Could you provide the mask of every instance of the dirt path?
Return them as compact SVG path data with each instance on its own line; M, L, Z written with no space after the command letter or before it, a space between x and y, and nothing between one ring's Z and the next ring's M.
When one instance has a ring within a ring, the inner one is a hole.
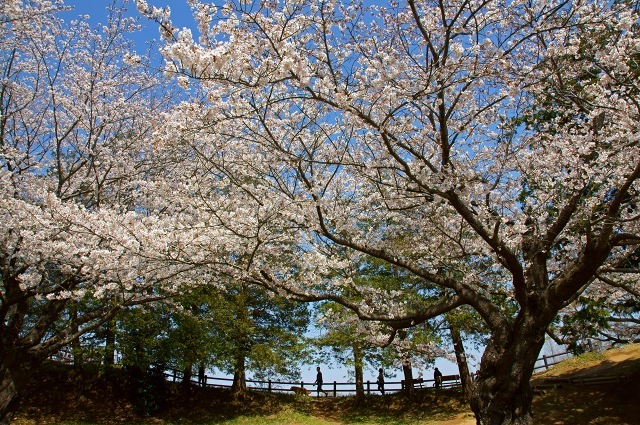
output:
M474 417L469 413L458 414L454 419L443 421L433 422L433 425L476 425L476 421Z

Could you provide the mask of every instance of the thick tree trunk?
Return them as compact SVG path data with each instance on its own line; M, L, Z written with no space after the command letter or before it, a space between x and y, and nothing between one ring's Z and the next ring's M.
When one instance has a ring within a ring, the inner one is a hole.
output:
M411 362L408 360L404 360L402 364L403 369L404 381L404 392L407 397L411 398L414 394L414 388Z
M474 385L470 405L475 414L478 425L533 425L532 400L532 391L530 387L530 380L535 362L544 342L544 326L522 328L518 331L502 337L494 335L487 346L483 355L481 363L480 373Z
M8 352L1 352L0 365L0 425L8 425L11 421L19 403L25 391L34 369L38 366L39 362L29 360L24 356L12 351Z
M13 416L20 399L20 392L17 387L13 377L13 374L10 369L1 364L0 365L0 424L5 425L9 424Z
M235 340L235 359L234 374L231 392L234 398L240 397L245 394L247 390L245 365L247 356L250 351L250 342L245 327L249 320L248 299L249 295L245 286L241 284L241 288L236 299L236 320L239 325L236 331Z
M188 365L184 368L183 373L183 377L182 384L187 387L190 387L192 376L192 365Z
M450 331L451 335L457 362L464 396L466 400L470 400L472 396L473 386L474 384L469 372L468 364L462 338L461 336L460 329L454 325L450 325Z
M354 344L353 348L354 360L355 383L356 389L356 399L360 401L364 399L365 395L363 375L363 356L361 347L357 344Z
M59 350L59 346L52 345L36 347L48 332L66 305L66 300L54 300L49 302L42 309L42 314L38 316L38 326L32 328L27 332L23 326L29 307L26 302L19 302L11 307L11 314L8 319L6 315L0 318L0 425L8 424L11 420L21 399L25 394L29 381L37 368L41 365L42 361ZM14 279L13 283L5 282L8 292L7 299L16 296L10 293L15 290L17 283ZM5 314L10 310L5 310Z
M231 390L232 394L237 397L245 393L247 389L246 382L245 359L245 355L241 354L236 357L236 362Z

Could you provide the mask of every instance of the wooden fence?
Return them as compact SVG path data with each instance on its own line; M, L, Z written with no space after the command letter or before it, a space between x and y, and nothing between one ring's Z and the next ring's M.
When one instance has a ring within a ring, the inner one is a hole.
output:
M568 352L559 353L550 355L544 355L536 361L534 368L534 374L538 370L543 368L546 370L552 366L571 357L573 355Z
M248 388L273 392L293 392L292 386L308 389L313 394L317 392L313 383L301 381L278 381L246 380ZM355 382L340 382L334 381L323 383L323 390L335 396L356 393ZM543 368L547 369L571 356L568 352L558 353L559 354L545 355L538 359L534 368L534 372ZM205 376L204 384L208 387L225 388L230 388L234 379L211 376ZM384 384L385 393L395 393L403 390L405 381L389 381ZM166 379L173 382L182 381L183 375L181 371L169 369L164 372ZM419 388L434 388L435 381L431 379L414 379L414 387ZM73 364L73 356L65 351L51 357L55 361ZM459 375L450 375L447 380L443 381L442 387L455 387L461 385ZM377 383L368 380L363 383L366 394L379 393ZM196 385L200 385L197 375L193 375L190 381Z
M553 377L547 378L540 382L534 385L534 388L550 388L548 387L559 388L565 386L579 386L579 387L610 384L619 384L628 380L630 378L626 375L589 375L589 376L559 377Z
M290 387L298 387L306 389L310 391L312 395L318 394L316 387L312 382L296 381L271 381L254 380L246 379L247 388L272 392L294 392ZM323 383L322 390L333 396L344 395L348 395L356 392L355 382L340 382L334 381ZM234 379L228 378L222 378L205 375L203 385L208 387L223 388L230 388ZM401 391L404 387L405 383L403 379L402 381L391 381L385 382L384 387L385 393L393 393ZM180 371L171 369L165 372L166 379L173 382L182 381L184 374ZM414 379L414 388L434 388L435 381L432 379ZM366 394L372 394L380 393L378 389L377 383L368 380L363 383ZM450 378L442 383L442 387L454 387L460 385L459 375L451 375ZM201 385L197 376L191 376L191 383L195 385Z
M312 394L316 394L316 388L313 383L301 381L276 381L246 380L247 387L256 390L262 390L272 392L293 392L292 386L308 389ZM340 382L334 381L331 383L326 381L323 385L323 390L335 396L340 395L348 395L356 392L355 382ZM534 368L534 372L541 369L549 369L551 366L569 358L571 354L566 352L549 355L544 355L536 361ZM231 387L233 379L227 378L220 378L205 375L205 380L204 385L208 387L227 388ZM398 392L404 389L404 380L385 382L384 389L386 393L393 393ZM435 381L432 379L414 379L414 386L417 388L434 388ZM461 385L460 379L458 375L450 375L447 380L443 380L442 387L455 387ZM164 373L168 380L173 381L182 381L182 372L175 370L169 370ZM377 382L364 381L365 394L379 393ZM199 385L198 376L192 376L191 381L194 385Z

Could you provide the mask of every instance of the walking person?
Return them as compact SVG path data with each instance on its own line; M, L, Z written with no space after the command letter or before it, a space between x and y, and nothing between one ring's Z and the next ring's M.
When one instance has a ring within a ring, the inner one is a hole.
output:
M320 396L320 392L322 392L327 396L328 396L327 392L326 392L322 390L323 378L322 373L320 367L317 367L317 373L316 380L313 385L317 385L317 394L318 398Z
M205 369L204 365L202 363L199 367L198 374L198 382L201 387L202 387L206 386Z
M442 384L442 374L437 367L436 367L434 371L434 375L435 387L437 389L441 388Z
M383 396L384 394L384 380L383 369L381 368L380 367L379 372L377 379L378 390L380 391Z

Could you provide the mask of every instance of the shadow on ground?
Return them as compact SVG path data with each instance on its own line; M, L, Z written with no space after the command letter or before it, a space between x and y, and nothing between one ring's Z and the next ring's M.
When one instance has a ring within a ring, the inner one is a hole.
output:
M75 423L98 425L108 424L214 424L241 417L268 417L284 412L297 412L341 424L367 423L384 425L427 424L453 425L474 423L460 390L455 388L417 390L412 401L399 394L369 396L359 402L353 397L321 398L262 392L252 392L236 400L224 389L190 387L162 381L133 385L129 372L115 371L110 374L102 374L85 371L85 375L77 375L68 366L51 364L42 370L32 386L29 396L25 397L15 421L17 425ZM614 375L625 377L621 382L594 386L580 386L564 385L534 397L534 420L536 424L549 425L640 425L640 343L621 349L578 357L562 363L548 371L534 376L532 383L536 384L548 378L560 378Z
M536 423L554 425L581 425L586 424L605 425L640 425L640 344L633 344L601 353L589 353L566 361L546 372L535 375L531 382L535 385L549 378L563 379L614 376L620 379L620 382L585 386L565 384L558 388L545 390L545 394L534 397L534 418Z

